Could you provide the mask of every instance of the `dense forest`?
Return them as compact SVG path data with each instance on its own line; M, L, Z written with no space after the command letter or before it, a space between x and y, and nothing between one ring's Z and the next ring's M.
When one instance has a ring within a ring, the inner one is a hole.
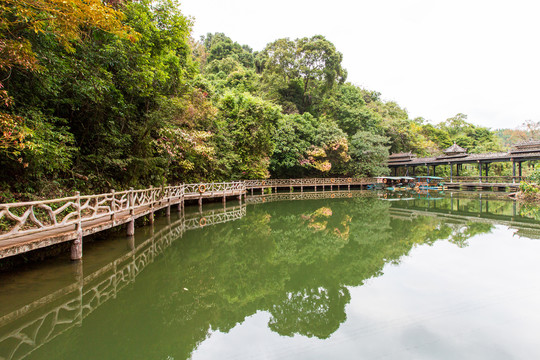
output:
M4 0L0 6L0 130L2 134L0 141L0 200L62 194L76 189L87 192L172 183L278 177L370 176L389 173L384 163L390 153L411 151L421 156L438 153L455 142L470 152L500 151L504 145L494 131L468 123L466 114L458 114L435 126L422 118L410 119L406 110L393 101L384 101L380 93L347 83L347 71L342 66L343 55L322 35L296 39L276 39L259 52L238 43L221 33L209 34L197 41L191 37L192 20L181 13L181 5L172 0L147 1L95 0L36 0L30 1Z

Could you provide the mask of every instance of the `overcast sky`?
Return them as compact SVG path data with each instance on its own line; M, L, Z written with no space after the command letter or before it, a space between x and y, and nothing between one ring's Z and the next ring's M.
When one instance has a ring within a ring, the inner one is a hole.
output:
M180 0L182 12L195 19L194 34L196 38L209 32L223 32L237 42L251 46L255 50L262 50L266 44L279 38L288 37L292 39L320 34L330 40L344 56L343 66L348 70L348 81L367 89L379 91L385 100L393 100L408 110L410 118L421 116L436 124L460 112L468 115L468 120L476 124L493 128L515 128L526 120L540 121L540 0L487 1L473 0L377 0L365 1L275 0L271 1L241 0Z

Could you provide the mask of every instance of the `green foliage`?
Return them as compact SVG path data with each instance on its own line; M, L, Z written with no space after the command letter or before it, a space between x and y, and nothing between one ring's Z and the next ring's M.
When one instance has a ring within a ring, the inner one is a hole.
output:
M255 97L247 93L228 92L221 99L218 105L219 110L218 119L216 123L219 141L217 142L220 154L224 157L221 161L226 164L227 174L232 178L265 178L269 176L268 169L269 160L274 148L274 138L278 122L281 117L280 108L260 98Z
M377 176L389 174L389 169L384 165L387 163L389 154L387 145L388 141L387 137L376 135L366 131L359 131L352 137L351 144L351 149L350 153L352 158L351 165L352 171L355 176Z
M263 80L277 89L277 93L284 95L290 94L297 101L293 101L297 111L301 113L312 110L312 105L321 102L324 95L338 83L343 83L346 78L346 72L341 66L342 54L338 52L333 44L320 35L309 38L301 38L293 41L288 39L279 39L267 45L260 56L263 72ZM291 101L291 96L284 96L283 98L278 97L276 101ZM291 92L294 88L296 91Z

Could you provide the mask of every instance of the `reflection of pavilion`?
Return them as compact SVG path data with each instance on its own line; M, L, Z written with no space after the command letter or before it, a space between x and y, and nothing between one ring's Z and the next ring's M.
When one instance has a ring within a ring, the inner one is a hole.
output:
M462 197L458 194L452 194L450 198L434 200L422 199L410 199L409 201L392 203L390 210L390 217L398 219L411 221L420 216L428 216L440 218L452 223L463 224L473 222L505 225L512 229L516 230L515 234L521 236L533 239L540 239L540 224L534 219L520 215L519 206L517 202L509 200L503 201L509 206L503 214L490 211L490 199L481 193L471 199L470 193L467 197ZM465 201L468 206L463 206ZM502 201L499 197L498 201ZM471 203L474 207L470 207Z
M172 242L182 237L185 231L236 220L246 216L246 208L244 204L239 206L190 214L173 222L153 235L135 248L134 238L128 240L132 250L90 274L84 275L81 261L77 263L76 279L74 283L23 306L16 310L6 314L0 314L0 359L22 359L37 349L71 328L81 324L84 319L100 306L111 298L115 298L120 291L133 282L138 275L170 246Z

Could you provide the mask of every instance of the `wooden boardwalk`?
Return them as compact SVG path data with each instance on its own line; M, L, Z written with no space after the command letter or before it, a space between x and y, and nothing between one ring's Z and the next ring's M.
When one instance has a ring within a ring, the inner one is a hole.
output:
M140 190L131 190L95 195L79 195L57 199L31 202L0 204L0 259L71 240L71 259L76 260L82 258L83 237L127 223L127 236L133 236L135 230L134 221L147 215L151 224L154 219L154 212L164 208L169 215L172 207L177 205L178 211L183 211L185 201L197 200L201 209L203 199L221 199L225 203L228 197L237 197L241 203L248 190L264 192L268 189L290 188L303 190L309 188L321 191L352 187L361 188L373 183L372 179L342 178L316 178L312 179L285 179L251 180L217 183L182 184L182 185Z

